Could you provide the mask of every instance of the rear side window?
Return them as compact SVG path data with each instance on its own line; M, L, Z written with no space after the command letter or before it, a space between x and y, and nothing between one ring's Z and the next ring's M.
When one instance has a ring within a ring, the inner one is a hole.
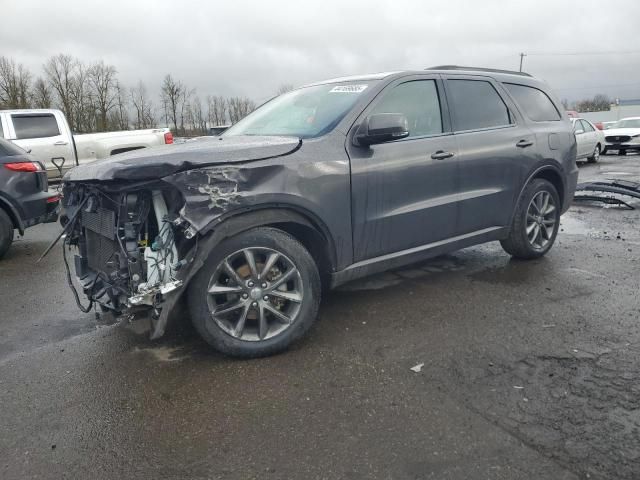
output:
M556 121L561 119L561 116L554 104L544 92L536 88L517 84L504 83L505 86L523 110L527 117L536 122L547 121Z
M513 123L508 108L504 102L490 82L478 80L447 80L454 127L456 131L474 130L507 126Z
M434 80L417 80L403 83L385 92L380 100L371 111L372 114L389 113L399 113L406 116L409 126L409 137L414 137L439 134L443 132L441 112L437 88Z
M51 137L56 136L60 134L57 122L53 114L44 114L42 115L12 115L12 118L17 139L25 139Z

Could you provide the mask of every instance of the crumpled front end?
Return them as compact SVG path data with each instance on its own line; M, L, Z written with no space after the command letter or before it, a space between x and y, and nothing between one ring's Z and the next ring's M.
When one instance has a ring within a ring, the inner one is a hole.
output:
M143 309L150 310L157 320L160 314L168 293L181 288L188 255L196 241L189 225L182 221L178 212L185 202L178 191L160 182L147 185L118 185L66 183L64 189L64 205L67 236L64 240L65 262L70 270L71 262L89 305L82 308L88 311L95 303L104 310L120 314Z

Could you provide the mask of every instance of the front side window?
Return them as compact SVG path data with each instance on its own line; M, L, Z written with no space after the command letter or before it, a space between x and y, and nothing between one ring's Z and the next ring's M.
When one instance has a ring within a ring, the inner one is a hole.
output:
M512 124L510 113L506 105L490 82L479 80L464 80L452 79L447 81L453 122L455 131L462 131L501 127Z
M407 118L409 127L409 137L413 137L439 134L443 132L441 111L437 88L434 80L418 80L402 83L383 93L382 97L369 114L392 113L402 114Z
M527 117L536 122L549 121L556 121L561 119L560 114L548 96L542 91L536 88L518 84L504 83L504 85L516 101L516 102L524 111Z
M246 135L261 135L292 136L300 138L314 138L330 132L354 106L356 102L375 82L369 80L362 82L350 82L325 84L306 87L291 91L275 98L263 105L223 133L223 137Z
M42 115L12 115L12 119L17 139L43 138L56 136L60 134L57 122L53 114L44 114Z

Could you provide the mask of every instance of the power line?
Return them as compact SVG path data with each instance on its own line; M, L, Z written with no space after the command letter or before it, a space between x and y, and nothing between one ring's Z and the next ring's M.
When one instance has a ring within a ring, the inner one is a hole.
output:
M640 50L635 51L609 51L587 52L560 52L546 53L542 52L538 53L527 53L526 56L579 56L602 55L619 55L636 54L640 54Z

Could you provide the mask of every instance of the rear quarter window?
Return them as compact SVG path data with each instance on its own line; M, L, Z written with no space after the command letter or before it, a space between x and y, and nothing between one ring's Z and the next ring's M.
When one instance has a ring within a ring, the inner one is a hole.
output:
M537 122L548 121L557 121L561 119L560 113L548 96L543 91L536 88L518 84L504 83L504 85L514 98L516 102L521 108L526 116L530 119Z
M0 138L0 156L12 156L24 154L26 153L24 150L11 142Z
M56 136L60 134L57 122L53 114L44 114L42 115L12 115L12 119L17 139L43 138Z

